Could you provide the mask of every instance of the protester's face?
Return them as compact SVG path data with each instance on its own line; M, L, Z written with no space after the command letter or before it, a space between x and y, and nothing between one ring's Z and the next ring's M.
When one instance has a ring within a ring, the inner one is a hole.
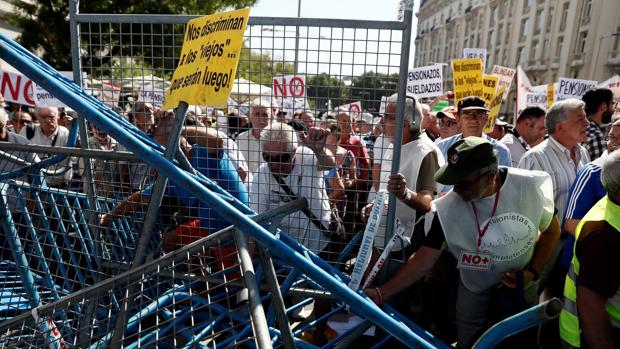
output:
M58 126L58 112L56 109L46 108L42 108L38 110L37 116L41 129L44 134L48 135L54 132Z
M330 133L326 138L325 147L327 147L334 155L338 147L338 134L336 133Z
M250 116L250 121L254 129L261 130L269 124L271 117L271 109L264 107L255 107L251 109Z
M308 112L303 112L305 113L302 113L296 118L301 121L309 128L314 127L315 123L315 120L312 114Z
M609 132L609 133L606 139L607 139L607 147L608 153L610 153L620 148L620 126L613 126Z
M479 110L475 109L473 110L464 110L457 114L457 120L459 124L463 137L474 136L481 137L484 126L488 123L488 112L484 110Z
M393 138L396 132L396 104L391 103L386 106L385 113L383 119L384 124L384 128L383 128L385 133L388 137Z
M583 108L578 108L573 110L569 111L569 116L567 120L558 124L559 128L558 130L563 138L567 141L572 144L576 144L584 142L587 140L587 136L586 131L589 123Z
M16 112L13 117L12 123L16 133L19 133L23 127L27 125L32 124L33 120L32 116L30 114L23 112Z
M531 146L541 143L547 133L547 130L545 124L545 117L539 117L541 118L529 119L525 121L527 126L525 134L521 135L527 143Z
M134 116L134 123L141 131L146 132L150 131L154 124L154 111L150 106L142 104L138 104L133 114Z
M603 124L609 124L611 121L615 110L614 109L614 103L613 99L611 100L606 102L605 104L606 108L602 115L602 116L601 120Z
M450 137L459 133L459 127L457 121L444 116L444 117L438 119L439 129L439 134L442 139L445 139Z
M340 131L342 136L348 136L352 134L353 130L353 126L350 115L347 113L341 113L337 115L338 127Z
M479 199L483 197L488 185L490 185L490 180L494 173L487 172L481 175L475 174L468 176L462 181L454 186L453 190L466 202L467 202Z
M287 176L293 168L294 162L295 150L291 151L288 144L284 142L265 142L263 145L263 152L262 156L264 161L267 163L272 174L278 176Z

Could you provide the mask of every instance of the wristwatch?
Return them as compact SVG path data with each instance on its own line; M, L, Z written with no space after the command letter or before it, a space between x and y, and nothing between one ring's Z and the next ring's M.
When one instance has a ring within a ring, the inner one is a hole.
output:
M540 277L540 276L539 272L530 265L529 264L525 270L526 271L531 272L533 276L533 280L531 281L537 281Z

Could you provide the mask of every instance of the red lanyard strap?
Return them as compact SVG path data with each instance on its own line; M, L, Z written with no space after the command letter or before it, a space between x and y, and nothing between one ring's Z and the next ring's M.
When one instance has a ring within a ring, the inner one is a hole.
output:
M478 219L476 207L472 200L471 205L473 210L474 216L478 230L477 247L479 248L481 244L481 240L482 238L485 234L491 222L492 218L495 214L497 209L498 203L499 202L500 190L498 189L496 193L492 211L490 218L482 229L480 227Z

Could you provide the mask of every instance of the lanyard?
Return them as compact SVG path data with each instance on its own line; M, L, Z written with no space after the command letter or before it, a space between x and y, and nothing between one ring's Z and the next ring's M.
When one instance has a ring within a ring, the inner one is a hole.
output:
M477 213L477 211L474 203L472 201L471 203L476 223L478 230L477 247L479 248L481 244L481 240L482 238L485 234L491 222L492 217L495 215L498 204L500 191L498 187L498 189L496 193L492 211L491 215L488 221L485 226L481 229L479 223Z

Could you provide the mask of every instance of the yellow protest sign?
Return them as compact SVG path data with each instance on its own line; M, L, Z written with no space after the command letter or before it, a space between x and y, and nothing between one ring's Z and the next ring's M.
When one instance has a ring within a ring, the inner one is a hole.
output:
M555 84L553 83L549 83L551 84L547 84L547 108L550 108L554 102L555 94Z
M495 121L499 115L501 104L503 99L503 95L505 87L503 86L494 94L489 104L489 109L490 109L488 122L483 131L484 133L488 133L492 132L495 125Z
M473 58L471 59L456 59L452 60L453 79L455 99L454 104L458 105L459 100L469 96L482 96L483 76L483 71L482 60L479 58Z
M244 34L249 15L249 7L238 10L216 14L190 20L187 24L183 45L178 65L171 79L171 85L166 92L163 108L167 109L177 107L180 100L192 105L225 105L234 82Z
M490 105L490 103L497 90L497 87L499 83L500 77L496 75L491 75L483 74L483 85L481 98L484 99L487 105Z

